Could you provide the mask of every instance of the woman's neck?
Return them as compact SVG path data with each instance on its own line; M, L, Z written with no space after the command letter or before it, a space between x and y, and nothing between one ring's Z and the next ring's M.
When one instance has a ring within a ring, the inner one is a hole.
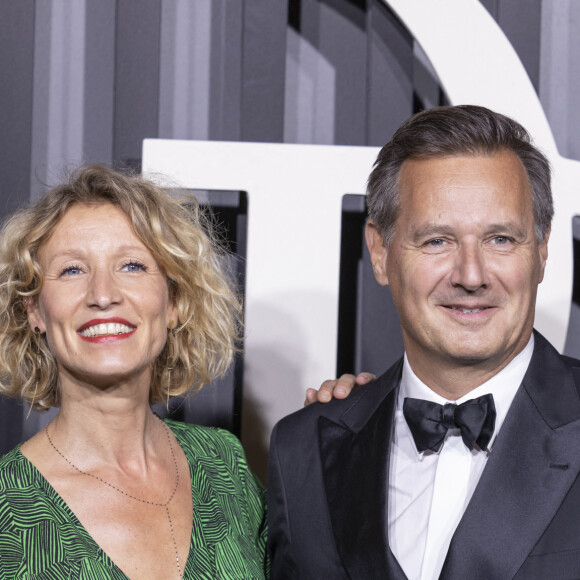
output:
M111 465L117 464L121 466L131 463L133 469L139 466L146 468L147 459L164 428L162 424L153 414L149 406L149 385L121 385L105 389L95 388L88 385L71 385L62 380L60 411L48 428L55 443L69 459L82 460L86 468L90 468L89 464L105 462Z

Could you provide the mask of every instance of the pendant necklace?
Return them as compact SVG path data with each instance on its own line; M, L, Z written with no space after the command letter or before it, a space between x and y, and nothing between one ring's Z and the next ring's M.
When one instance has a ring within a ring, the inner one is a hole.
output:
M126 492L96 475L84 471L75 465L56 447L51 438L48 431L48 424L44 430L49 442L52 447L68 464L78 472L82 474L90 477L98 481L120 493L136 501L150 505L164 508L168 518L175 555L177 569L179 579L183 578L174 529L172 519L169 510L169 505L176 493L180 482L179 469L171 441L170 431L167 425L162 422L165 429L175 469L175 486L169 498L166 502L162 503L150 501L137 497Z

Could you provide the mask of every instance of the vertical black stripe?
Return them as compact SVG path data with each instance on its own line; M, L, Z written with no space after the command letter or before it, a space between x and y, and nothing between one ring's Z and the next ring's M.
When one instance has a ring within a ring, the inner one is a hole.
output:
M32 103L35 13L34 0L21 0L17 2L0 2L0 135L3 140L0 155L0 218L4 216L29 199L30 187L30 173L32 138Z
M85 65L84 92L84 158L86 162L112 163L113 155L113 118L115 67L115 28L116 0L100 0L96 2L87 1L86 6Z
M240 141L242 128L241 123L243 26L243 4L239 2L232 2L228 0L212 0L211 46L210 65L212 73L210 77L210 108L209 133L210 139Z
M245 141L270 142L282 142L284 137L284 105L285 83L286 39L288 8L288 0L244 0L243 59L242 100L241 102L242 120L241 139Z
M141 160L143 139L157 137L158 133L161 16L161 0L117 0L115 51L114 129L113 140L113 159L117 165L135 165L138 169Z
M368 40L369 78L367 95L368 103L367 130L367 145L381 146L389 141L397 127L413 113L413 69L414 65L413 38L390 9L375 1L369 9Z

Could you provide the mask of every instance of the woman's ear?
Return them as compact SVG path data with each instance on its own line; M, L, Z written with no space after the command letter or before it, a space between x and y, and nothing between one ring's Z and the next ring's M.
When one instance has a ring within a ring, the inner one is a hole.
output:
M40 310L37 297L24 297L23 300L25 308L27 312L27 317L30 325L32 329L39 328L40 333L44 333L46 329Z
M167 319L168 321L167 326L169 330L172 330L179 326L178 310L177 305L174 304L172 299L170 297L170 302L168 306L167 313Z

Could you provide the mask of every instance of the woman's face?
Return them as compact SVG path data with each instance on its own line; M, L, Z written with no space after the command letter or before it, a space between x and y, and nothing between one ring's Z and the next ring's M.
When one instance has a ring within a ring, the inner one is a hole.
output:
M29 324L45 333L49 347L57 361L62 387L68 378L102 387L137 378L149 381L151 366L165 344L168 328L176 319L176 307L170 302L166 277L148 249L135 234L126 215L111 204L91 205L76 204L67 211L56 227L52 235L39 249L38 259L45 280L37 301L28 305Z

